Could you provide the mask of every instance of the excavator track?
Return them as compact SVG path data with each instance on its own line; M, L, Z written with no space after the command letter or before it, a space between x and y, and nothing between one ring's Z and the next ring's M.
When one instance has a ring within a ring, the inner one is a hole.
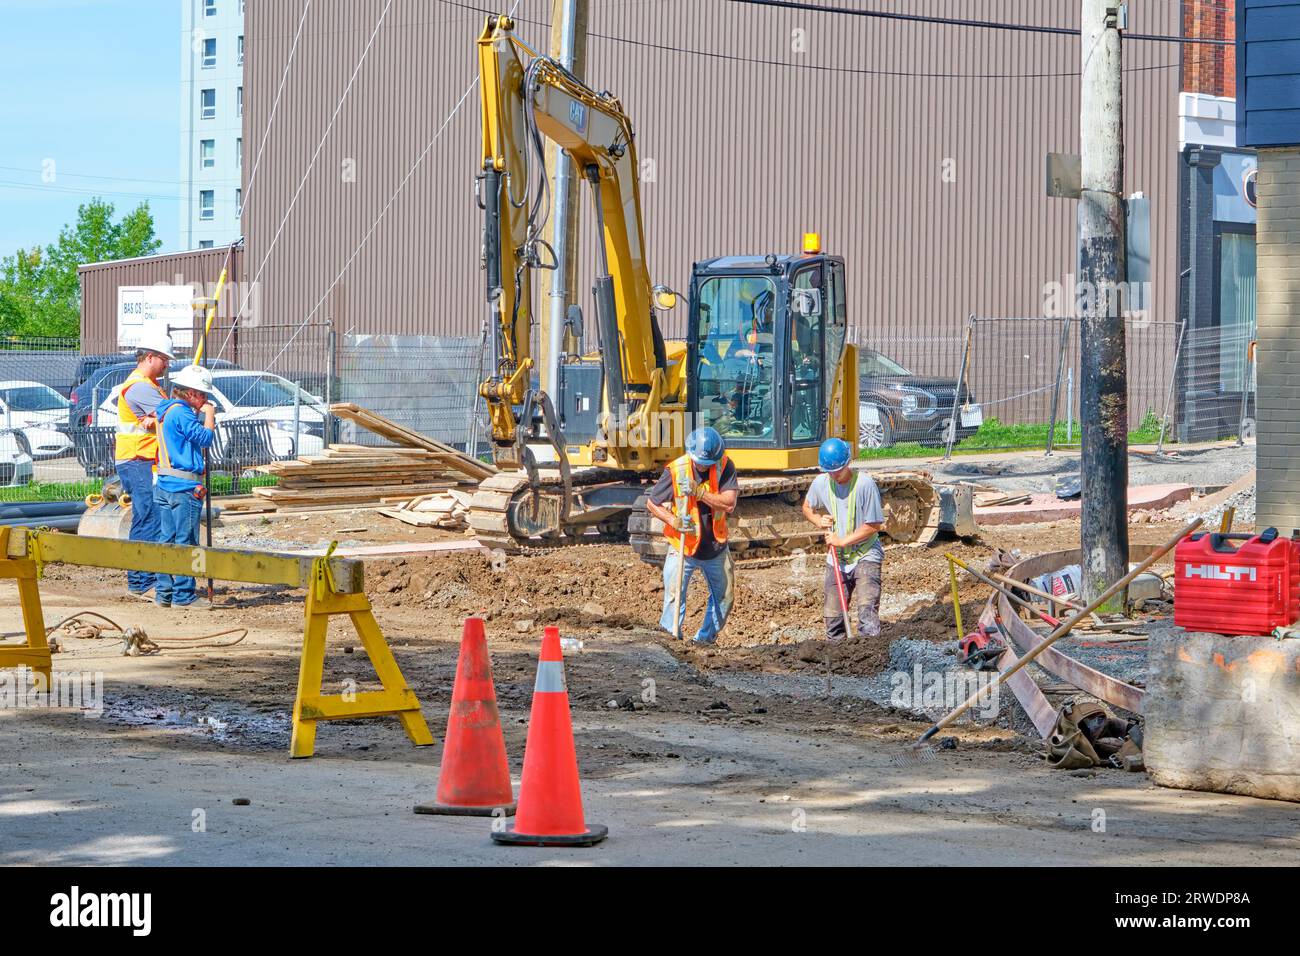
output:
M595 522L578 521L560 527L562 483L558 474L542 473L538 492L535 497L526 473L512 471L499 473L481 481L472 497L468 517L469 526L482 546L510 554L543 553L559 548L627 542L626 514L617 514ZM611 479L620 477L600 468L574 469L570 482L580 503L583 491L596 484L609 484Z
M470 502L469 523L482 546L512 554L541 553L564 547L629 542L641 560L661 564L667 548L660 523L646 509L641 496L633 506L602 514L595 522L582 514L583 489L611 485L611 478L643 493L649 486L633 475L618 476L597 468L575 470L572 479L574 495L571 523L559 527L561 485L557 475L544 475L536 496L523 472L503 472L482 481ZM774 561L820 546L821 537L811 529L801 511L802 499L816 474L809 472L789 475L750 475L740 477L740 502L729 523L729 542L738 559L745 562ZM929 521L938 499L928 473L912 471L873 473L882 494L886 519L884 536L893 543L917 541Z
M822 548L822 536L814 531L802 514L802 501L815 473L781 476L743 476L739 478L740 500L729 522L728 542L737 560L743 563L773 562L804 551ZM881 491L885 520L884 537L888 543L908 543L919 539L929 521L938 499L928 473L913 472L880 472L872 475ZM667 551L667 542L662 533L662 525L642 506L634 510L629 519L630 538L634 551L646 562L661 564Z

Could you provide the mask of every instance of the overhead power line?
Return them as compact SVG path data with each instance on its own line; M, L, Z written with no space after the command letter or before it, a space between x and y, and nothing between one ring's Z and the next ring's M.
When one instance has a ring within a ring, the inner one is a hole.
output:
M433 147L457 115L480 80L476 75L470 82L396 187L367 230L339 270L334 279L324 291L296 329L266 366L266 371L272 370L297 338L309 325L333 291L342 280L358 256L374 235L377 229L430 153ZM509 15L513 16L521 1L515 0Z
M256 286L292 214L345 102L350 94L392 5L393 0L387 0L379 16L328 122L304 171L276 230L262 258L251 283L247 284L243 300L234 316L227 335L215 357L220 357L228 344L248 303L251 292Z
M726 0L730 3L820 13L943 25L1060 35L1078 37L1080 30L1076 28L945 17L822 5L794 0ZM1125 31L1122 35L1125 40L1133 40L1225 46L1234 45L1233 40L1132 33Z
M256 155L245 191L245 203L250 199L266 145L269 140L285 85L312 2L312 0L306 0L285 62L263 135Z
M51 192L98 197L113 197L148 201L155 200L177 202L182 201L182 197L175 195L156 194L86 188L48 184L23 183L18 181L0 180L0 188L26 190L36 192ZM234 199L223 199L214 197L214 201L220 203L235 203Z
M749 63L816 72L867 76L908 77L922 79L962 79L966 80L999 79L1078 78L1079 70L1022 73L934 72L876 69L861 67L835 66L743 56L668 44L658 43L621 36L588 31L590 38L672 53L736 62ZM482 14L497 12L457 0L440 0L443 4ZM1124 73L1180 68L1181 63L1173 62L1146 66L1125 68ZM549 28L549 23L520 17L512 17L518 22Z

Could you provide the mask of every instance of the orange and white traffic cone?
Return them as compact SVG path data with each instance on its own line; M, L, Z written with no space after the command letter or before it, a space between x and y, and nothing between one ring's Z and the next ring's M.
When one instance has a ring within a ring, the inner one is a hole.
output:
M606 838L608 831L604 825L587 824L584 817L559 632L558 627L545 627L534 693L520 788L518 810L513 826L490 834L495 842L510 845L553 846L589 846Z
M417 805L414 812L422 814L476 815L488 816L513 814L515 810L503 735L497 706L483 618L472 617L465 620L435 802Z

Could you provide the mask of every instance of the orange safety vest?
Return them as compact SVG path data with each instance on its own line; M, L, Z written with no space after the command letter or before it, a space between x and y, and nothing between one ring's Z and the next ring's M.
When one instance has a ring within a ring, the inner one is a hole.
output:
M691 480L694 464L688 455L682 455L668 466L672 477L675 515L688 514L696 532L684 534L669 525L665 525L664 534L675 546L679 538L683 538L683 551L688 557L696 552L700 539L699 531L700 521L698 501L694 494L684 494L684 488L695 485ZM716 464L710 467L706 483L706 489L715 494L719 491L720 474L725 470L728 460L725 453ZM712 513L712 528L715 539L721 544L727 541L727 525L725 513L713 508Z
M162 387L138 370L133 371L115 392L118 409L118 422L116 427L115 458L118 462L139 459L154 461L157 457L157 439L155 434L144 428L139 417L135 415L124 397L127 390L137 383L147 383L153 386L165 400L166 394Z
M164 423L167 416L180 406L171 405L158 421L156 436L158 444L158 461L155 471L158 476L165 476L198 482L202 482L203 478L202 474L186 471L172 467L170 455L167 448L164 430Z

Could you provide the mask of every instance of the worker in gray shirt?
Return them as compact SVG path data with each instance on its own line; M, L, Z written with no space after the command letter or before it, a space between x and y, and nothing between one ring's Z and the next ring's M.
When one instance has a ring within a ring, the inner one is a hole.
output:
M154 470L158 455L156 432L156 409L167 396L158 382L167 372L174 355L172 344L167 336L157 333L144 336L136 350L137 367L112 395L117 407L115 466L124 491L130 496L132 504L129 541L156 542L161 529L159 515L154 504ZM131 595L148 600L154 600L155 573L133 570L128 572L128 590Z
M819 451L819 468L822 473L815 478L806 495L802 510L808 520L827 533L828 554L824 588L824 617L828 641L837 642L846 639L846 614L841 606L836 572L843 581L846 608L851 608L854 595L858 596L857 637L874 637L880 634L879 608L881 595L881 571L884 553L879 534L884 524L880 491L870 475L851 469L852 449L843 439L833 438L823 442Z

